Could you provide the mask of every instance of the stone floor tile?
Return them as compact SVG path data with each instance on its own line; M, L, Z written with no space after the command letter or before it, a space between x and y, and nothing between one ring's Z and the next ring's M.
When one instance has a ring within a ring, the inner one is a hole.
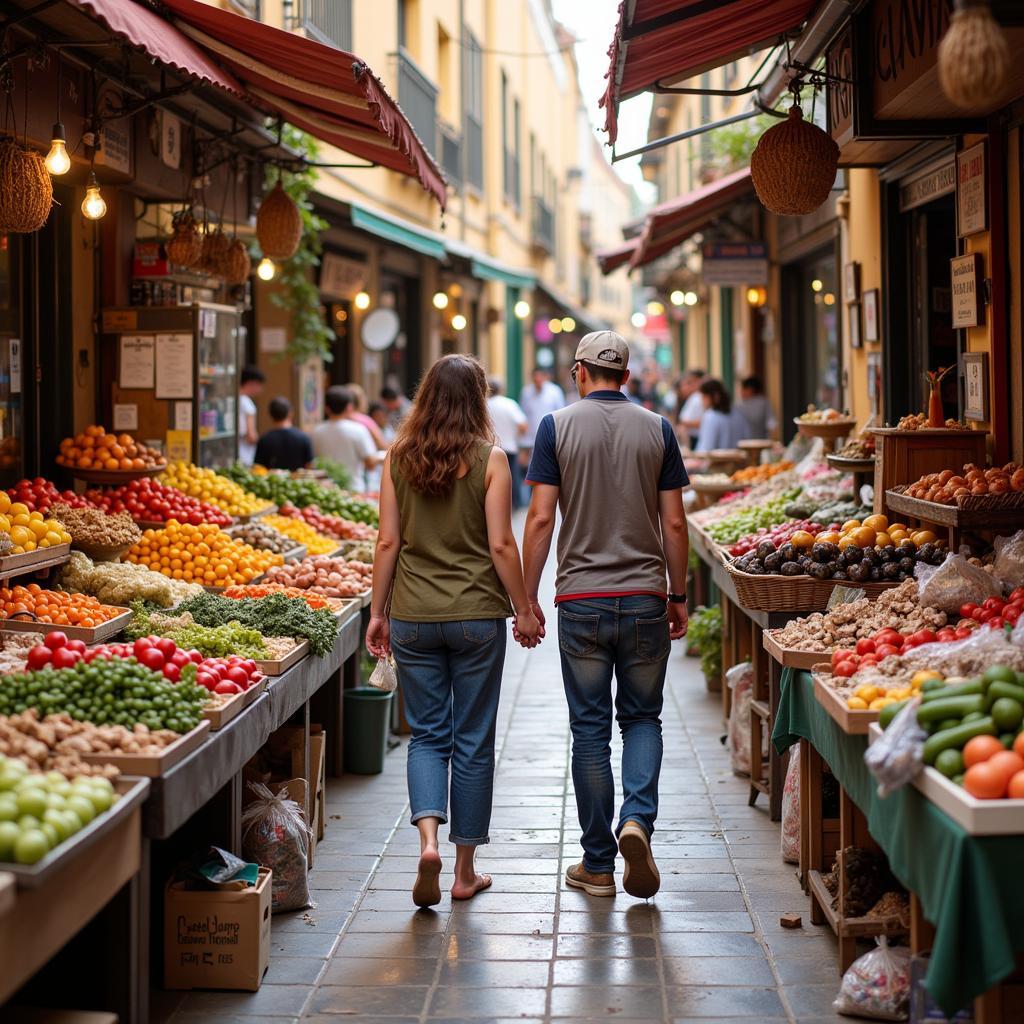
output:
M622 933L652 935L659 917L647 905L639 905L627 911L617 911L596 909L590 910L562 910L558 917L558 934L605 934Z
M256 992L190 992L182 1003L178 1013L209 1014L218 1017L234 1013L243 1016L300 1016L310 994L310 985L266 985Z
M658 960L651 958L634 959L611 957L592 959L559 959L554 962L553 973L553 982L555 986L601 985L605 986L626 985L661 985L661 968Z
M503 1015L511 1017L546 1015L547 993L543 988L521 988L495 987L479 988L456 986L452 987L440 987L435 990L429 1006L428 1016L461 1020L472 1020Z
M360 1016L364 1014L403 1016L420 1015L426 1003L430 990L427 986L369 986L365 987L324 985L318 988L314 994L310 1008L311 1013L339 1016Z
M745 1017L752 1021L759 1021L766 1017L785 1017L785 1011L777 993L773 988L750 988L719 986L703 987L667 987L668 1010L671 1016L704 1017Z
M830 984L804 985L785 985L783 991L792 1011L797 1018L835 1015L832 1005L839 991L840 981L838 976Z
M551 1018L576 1017L609 1017L614 1015L615 1019L634 1019L661 1020L664 1011L662 986L607 986L596 983L580 987L557 986L551 993Z
M554 943L552 937L511 935L487 935L471 932L453 931L446 939L444 956L450 962L461 959L494 960L551 960Z
M447 961L441 964L438 982L439 986L459 986L489 988L493 986L506 987L544 988L548 985L551 968L548 960L491 962L484 960L458 960L453 962Z
M752 919L746 911L738 912L727 911L707 912L691 912L667 910L659 914L656 930L661 933L670 932L751 932L755 929Z
M370 986L425 986L433 984L438 968L435 960L427 957L392 958L362 957L341 953L328 962L320 985L326 985L356 988Z
M736 956L763 956L763 951L761 946L752 934L721 932L674 932L659 934L658 939L661 955L669 957Z
M666 957L662 961L666 984L683 986L700 985L722 985L748 987L759 986L773 987L776 983L768 962L762 956L750 956L738 957L714 956Z
M654 957L656 953L653 937L641 935L580 935L568 934L557 936L557 956L573 958L634 957Z

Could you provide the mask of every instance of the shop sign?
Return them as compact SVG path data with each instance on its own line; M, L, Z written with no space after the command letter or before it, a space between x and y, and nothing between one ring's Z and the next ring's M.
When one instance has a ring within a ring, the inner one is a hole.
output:
M964 385L964 418L969 421L987 422L990 418L989 403L987 353L965 353L961 356Z
M125 390L154 389L155 350L153 336L141 336L121 335L119 350L119 387Z
M982 285L982 259L980 254L973 253L953 258L951 262L951 315L953 328L966 328L978 326L983 322Z
M20 394L22 389L21 344L20 339L10 337L9 342L9 390L11 395Z
M956 188L956 164L952 160L936 167L900 186L900 211L904 212L926 204L940 197L954 192Z
M359 261L344 257L332 252L326 252L322 255L319 287L322 296L329 299L346 300L365 288L366 265Z
M701 277L708 284L728 286L751 285L766 285L768 281L768 263L766 246L762 243L718 243L704 245Z
M304 362L299 368L300 428L311 432L323 419L323 363L318 357L312 357Z
M131 172L132 138L132 124L130 118L120 118L116 120L104 121L101 133L101 144L96 156L96 163L128 176ZM97 110L107 114L124 109L124 97L120 90L108 84L100 88L97 95Z
M952 0L875 0L870 10L870 30L873 78L873 106L876 116L906 118L915 114L906 107L918 96L923 103L935 99L914 88L936 67L938 46L947 29L953 6Z
M983 141L958 153L956 160L956 198L958 235L962 237L985 231L987 227L986 180L986 147Z
M180 169L182 152L182 123L180 118L168 111L161 111L159 115L160 145L160 155L162 163L166 166L173 169Z

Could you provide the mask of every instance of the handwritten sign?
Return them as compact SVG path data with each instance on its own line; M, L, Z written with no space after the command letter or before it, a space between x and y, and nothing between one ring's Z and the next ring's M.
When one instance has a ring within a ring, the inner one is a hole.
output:
M972 253L951 259L951 305L952 327L957 328L967 328L977 326L983 322L983 309L981 295L982 275L981 254Z
M986 184L986 151L984 142L981 142L957 154L957 172L956 195L958 233L961 237L985 231L987 227Z

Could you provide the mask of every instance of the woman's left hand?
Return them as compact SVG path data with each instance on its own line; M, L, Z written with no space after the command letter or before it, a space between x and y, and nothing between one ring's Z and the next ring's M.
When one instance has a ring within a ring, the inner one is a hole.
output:
M380 658L389 656L391 652L390 637L390 627L388 619L383 616L371 616L366 635L366 648L372 656Z

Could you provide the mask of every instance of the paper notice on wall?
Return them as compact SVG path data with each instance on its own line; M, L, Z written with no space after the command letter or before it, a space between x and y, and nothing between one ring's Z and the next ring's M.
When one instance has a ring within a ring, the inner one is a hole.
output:
M120 363L119 384L122 389L152 389L154 385L154 336L122 335L120 339Z
M192 436L191 431L169 430L166 435L166 456L169 461L191 461Z
M191 401L180 401L175 403L174 410L174 429L177 431L190 431L192 427L193 405Z
M21 352L21 346L20 339L12 338L9 341L9 377L10 385L9 389L11 395L20 394L22 385Z
M113 406L113 429L119 431L133 431L138 429L138 405L133 403L119 404L115 403Z
M286 351L287 343L287 333L284 327L262 327L259 331L259 348L262 353L278 353Z
M155 376L156 399L193 399L193 339L191 334L158 334L156 340Z

